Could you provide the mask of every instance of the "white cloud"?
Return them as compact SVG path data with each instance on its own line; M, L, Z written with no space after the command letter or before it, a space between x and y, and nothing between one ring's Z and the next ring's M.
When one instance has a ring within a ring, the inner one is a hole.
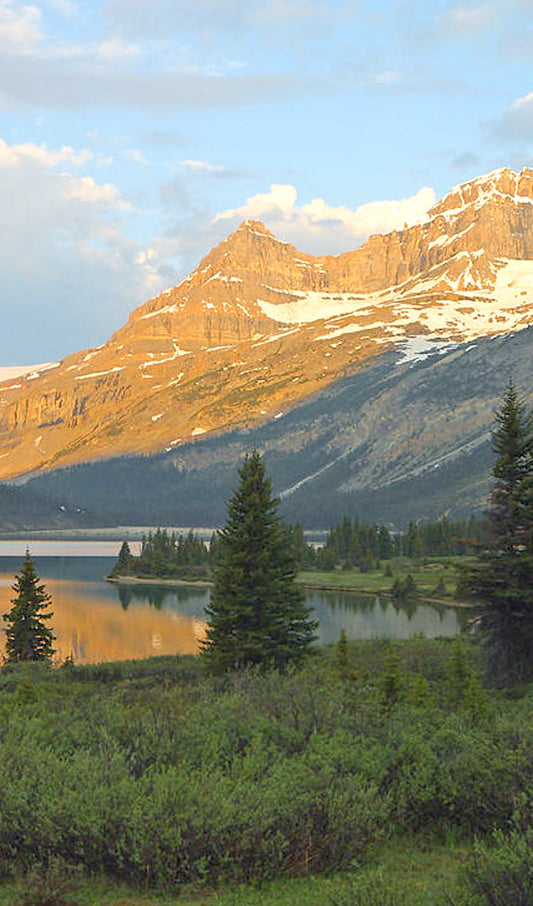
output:
M227 210L215 215L214 224L224 220L253 219L265 220L267 226L283 238L289 239L302 248L317 254L329 252L337 252L351 248L374 233L389 232L423 216L435 202L435 191L425 186L412 196L401 200L384 200L367 203L352 209L345 206L330 206L323 198L316 198L304 205L297 205L297 190L294 186L277 184L270 187L270 191L250 197L242 207Z
M97 48L98 53L102 58L114 61L122 59L130 59L136 57L140 54L140 47L136 44L125 42L117 38L106 40L100 43Z
M8 145L4 140L0 139L0 167L16 166L25 161L31 161L44 167L53 167L60 163L67 163L79 166L86 163L93 158L92 152L86 149L79 152L68 146L64 146L59 149L51 150L43 144L24 143L15 145Z
M131 206L120 198L120 193L116 186L109 183L103 184L99 184L91 177L75 177L63 175L62 183L63 193L67 198L78 199L85 202L116 206L117 210L128 210Z
M157 243L150 243L153 251L143 258L143 248L128 236L129 219L136 213L114 184L97 182L92 176L64 171L65 165L85 159L85 153L70 148L57 151L41 145L10 146L3 140L0 144L0 265L2 276L4 347L0 351L3 364L55 359L84 346L102 342L125 321L131 309L168 283L168 262L172 253L166 248L159 252Z
M180 162L180 168L194 172L205 172L210 173L223 171L224 167L221 165L214 164L200 160L191 159L189 160L184 160Z
M8 0L0 0L0 42L3 52L25 54L32 53L42 38L42 30L41 13L37 6L31 5L16 7Z
M148 164L147 160L139 149L127 149L125 152L126 157L135 163L146 166Z

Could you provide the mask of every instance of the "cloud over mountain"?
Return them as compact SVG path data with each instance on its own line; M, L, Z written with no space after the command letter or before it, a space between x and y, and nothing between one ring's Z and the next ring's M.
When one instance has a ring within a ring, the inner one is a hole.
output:
M385 233L401 227L424 215L435 202L435 193L432 188L424 187L411 197L399 200L382 200L365 203L353 209L346 206L332 206L319 197L301 205L297 204L297 189L292 185L273 184L268 192L252 196L240 207L224 211L216 215L214 222L253 219L264 220L273 231L310 252L338 252L366 239L370 235L378 232Z

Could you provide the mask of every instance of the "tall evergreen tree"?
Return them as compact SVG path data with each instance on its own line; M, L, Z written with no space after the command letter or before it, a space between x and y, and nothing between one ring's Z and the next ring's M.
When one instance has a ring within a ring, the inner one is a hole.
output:
M492 472L495 479L487 515L488 543L479 554L477 564L468 571L465 585L482 607L480 626L488 660L489 671L495 681L530 678L533 674L533 507L532 494L533 472L533 445L531 416L527 412L514 386L511 382L507 388L501 409L496 413L492 442L496 458Z
M51 598L37 576L31 556L27 550L21 570L15 577L13 589L17 596L11 601L13 608L2 617L8 624L6 631L6 654L8 663L23 661L39 661L50 662L54 652L52 645L55 638L52 631L45 623L54 615L46 610L51 603Z
M259 453L255 451L245 457L238 474L240 481L227 506L227 523L219 533L213 592L207 614L209 624L202 654L214 672L243 667L250 664L278 667L300 661L308 650L317 624L310 617L310 610L304 603L302 592L295 582L296 565L289 533L277 511L279 501L272 496L271 481L266 477L264 463Z

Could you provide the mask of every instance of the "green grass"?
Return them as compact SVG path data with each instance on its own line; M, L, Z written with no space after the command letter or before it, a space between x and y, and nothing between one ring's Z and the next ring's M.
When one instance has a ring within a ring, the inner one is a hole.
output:
M360 896L366 891L379 896L381 891L395 891L402 906L444 906L446 893L455 886L458 876L471 849L471 844L451 841L447 843L428 842L425 837L388 845L368 856L363 865L355 866L352 872L330 877L321 876L274 881L214 890L200 891L186 887L181 894L169 895L139 891L127 886L102 879L87 879L75 884L70 895L76 906L296 906L351 906L358 892ZM15 906L20 890L19 881L0 885L0 906Z
M423 561L406 558L395 558L389 561L383 561L380 569L363 573L356 570L337 569L332 571L303 571L298 574L298 582L306 587L378 594L389 594L395 578L404 578L410 573L417 586L418 593L421 597L432 598L453 603L455 599L455 590L458 577L458 566L470 562L472 558L461 556L453 557L427 558ZM389 564L394 575L386 577L385 572ZM441 580L444 585L444 592L437 589Z

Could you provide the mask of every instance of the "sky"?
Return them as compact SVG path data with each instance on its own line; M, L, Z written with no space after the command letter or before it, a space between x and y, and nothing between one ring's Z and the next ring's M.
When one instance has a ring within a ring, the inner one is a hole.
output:
M49 362L105 341L137 305L183 279L210 249L246 218L262 220L276 235L313 254L338 253L357 247L372 233L394 229L419 216L454 185L504 165L517 170L533 164L533 0L494 2L429 0L103 0L38 0L34 3L0 0L0 254L2 274L0 366Z

